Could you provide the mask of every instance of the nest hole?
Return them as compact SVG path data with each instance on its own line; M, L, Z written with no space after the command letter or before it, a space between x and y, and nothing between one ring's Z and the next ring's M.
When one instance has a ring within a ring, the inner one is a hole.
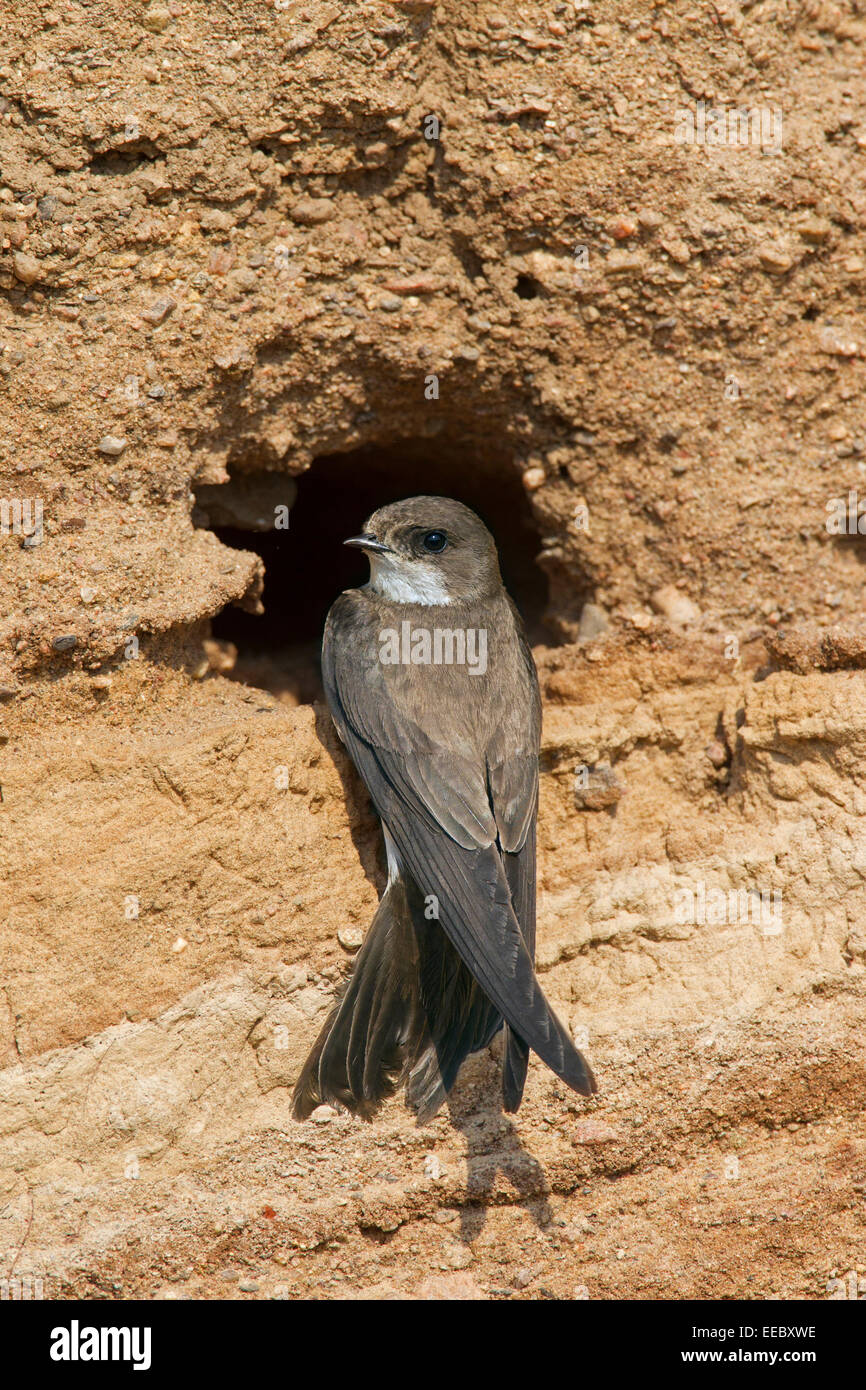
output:
M249 530L249 498L260 478L264 496L273 497L277 475L245 472L221 487L201 489L199 524L209 524L223 543L235 549L253 549L264 563L263 614L255 615L231 605L212 619L213 637L238 649L232 670L230 648L222 670L236 680L263 688L292 703L308 703L323 698L319 668L321 634L328 609L342 590L366 584L370 569L362 552L345 547L342 541L360 531L367 516L385 503L420 494L448 495L462 501L482 517L497 541L504 581L522 613L531 643L553 641L543 619L549 596L546 578L536 562L541 543L519 473L507 456L468 460L458 447L433 448L429 441L410 441L395 447L372 447L318 458L306 473L294 480L298 491L290 511L288 529ZM240 483L244 501L232 516L232 488ZM279 475L290 494L294 483ZM218 507L212 498L225 494Z

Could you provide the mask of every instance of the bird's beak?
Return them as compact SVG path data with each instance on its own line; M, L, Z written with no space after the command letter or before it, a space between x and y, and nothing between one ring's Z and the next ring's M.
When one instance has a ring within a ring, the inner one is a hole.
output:
M391 548L385 544L377 540L372 535L366 534L350 538L344 541L345 545L376 553L391 553Z

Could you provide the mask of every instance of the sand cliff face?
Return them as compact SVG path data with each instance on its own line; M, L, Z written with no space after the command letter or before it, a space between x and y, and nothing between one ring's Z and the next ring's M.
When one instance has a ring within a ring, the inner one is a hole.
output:
M0 862L0 1273L42 1278L48 1295L491 1297L828 1297L863 1259L866 650L859 509L866 457L863 415L866 227L863 23L854 6L507 4L100 4L49 9L0 3ZM525 1106L513 1121L498 1114L494 1057L469 1062L446 1112L420 1131L395 1101L372 1127L326 1112L304 1128L289 1121L288 1088L375 906L382 868L376 821L322 708L313 648L324 607L357 574L338 546L380 501L422 489L459 495L489 518L533 636L545 699L540 826L539 963L548 993L593 1060L601 1094L583 1103L533 1063ZM750 111L748 143L731 143L738 109Z

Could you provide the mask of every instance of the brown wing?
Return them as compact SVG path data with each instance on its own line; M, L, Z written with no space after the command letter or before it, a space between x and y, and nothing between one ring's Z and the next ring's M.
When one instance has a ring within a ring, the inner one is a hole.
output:
M350 593L337 600L329 615L323 646L323 678L334 722L397 848L399 859L424 896L437 899L440 924L477 982L514 1031L568 1084L584 1095L596 1089L592 1072L547 1002L535 974L533 960L517 919L498 837L518 850L526 843L533 819L537 791L532 776L528 792L522 795L506 752L491 765L436 742L391 696L374 658L358 661L358 643L348 640L359 628L363 595ZM528 855L514 885L523 898L533 873ZM520 755L529 758L528 746Z

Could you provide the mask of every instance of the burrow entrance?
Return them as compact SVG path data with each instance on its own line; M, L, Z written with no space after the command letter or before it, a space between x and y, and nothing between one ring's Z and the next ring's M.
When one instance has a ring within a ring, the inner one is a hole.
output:
M365 584L369 571L364 555L341 544L346 538L359 532L367 515L388 502L421 493L454 496L478 512L496 538L504 580L522 613L532 642L553 642L542 618L548 601L547 580L536 562L540 539L519 473L507 456L468 459L459 450L423 440L320 457L299 479L287 530L254 531L243 527L245 507L232 507L233 482L206 492L226 495L210 524L222 542L236 549L255 549L265 564L264 615L253 615L231 605L212 620L213 637L237 647L237 662L228 675L289 700L304 703L323 698L319 672L319 651L322 629L329 606L343 589ZM242 474L247 492L258 475L273 489L276 475ZM241 524L221 524L236 518Z

